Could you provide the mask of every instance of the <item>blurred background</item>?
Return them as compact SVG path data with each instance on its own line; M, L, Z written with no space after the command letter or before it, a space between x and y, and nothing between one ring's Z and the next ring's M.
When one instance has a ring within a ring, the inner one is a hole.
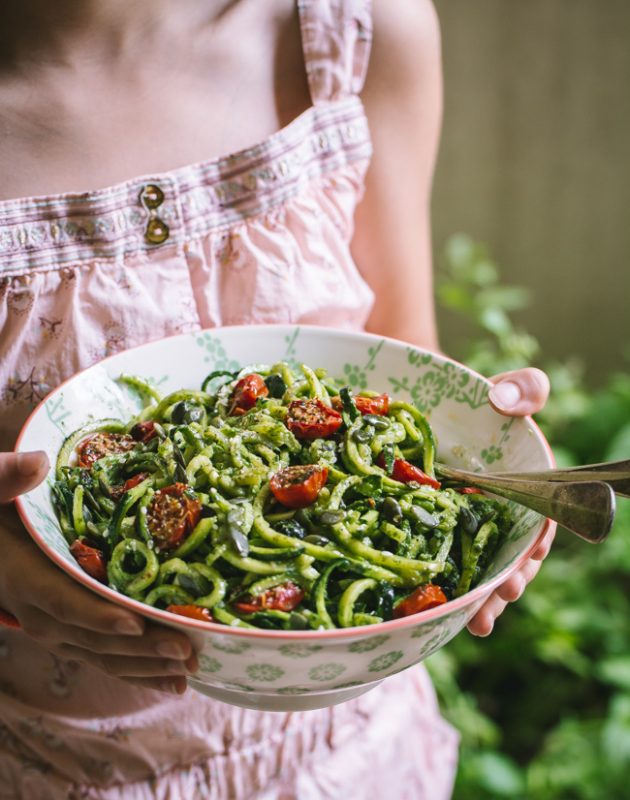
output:
M538 419L562 465L630 458L630 2L623 0L434 0L442 27L445 93L443 138L434 187L433 222L440 338L444 350L487 374L531 364L544 368L552 379L552 399ZM616 524L604 546L590 546L561 531L541 572L522 600L499 619L492 637L481 641L464 633L429 661L445 714L460 731L463 748L454 799L533 798L537 800L624 800L630 793L630 500L619 501Z
M501 265L506 281L523 283L532 289L536 301L521 318L534 330L546 352L559 358L581 351L593 382L603 378L611 368L624 367L621 350L630 340L630 42L630 3L626 0L435 0L442 28L445 92L443 137L434 191L434 234L438 251L448 236L458 229L489 245ZM449 329L442 327L443 343L450 341Z

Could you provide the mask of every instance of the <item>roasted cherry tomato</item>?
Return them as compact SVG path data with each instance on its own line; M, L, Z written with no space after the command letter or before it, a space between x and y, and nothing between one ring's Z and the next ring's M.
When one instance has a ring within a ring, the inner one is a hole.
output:
M165 609L169 612L194 619L212 623L213 618L209 609L193 604L181 605L171 604Z
M363 415L368 414L382 416L386 416L389 411L390 398L386 393L372 397L364 397L360 396L354 397L355 404L357 408Z
M286 507L295 509L309 506L316 500L320 491L327 481L328 469L317 465L298 465L284 468L275 473L270 480L270 488L276 499Z
M310 399L306 400L294 400L289 405L286 423L290 431L299 439L313 440L319 438L324 438L333 434L341 427L343 420L341 414L318 399Z
M186 484L176 483L156 491L147 509L147 524L159 550L168 550L176 548L198 523L201 513L201 505L199 501L188 494L189 488Z
M403 459L394 459L393 467L391 475L393 479L403 483L415 482L419 484L429 485L434 488L439 489L441 485L439 481L428 475L418 467ZM375 462L384 469L385 467L385 461L381 453Z
M440 605L447 602L447 598L441 588L434 584L429 583L419 587L411 594L396 606L393 612L393 617L398 618L407 616L421 612Z
M235 609L246 614L253 613L263 610L278 610L288 612L296 608L300 603L304 596L303 589L289 581L285 583L267 590L261 594L243 601L234 603Z
M157 434L156 426L154 421L145 421L134 424L130 432L131 435L135 441L145 444L152 440Z
M232 396L231 405L229 415L241 415L255 406L258 398L268 396L269 390L263 378L254 372L243 377L236 384Z
M97 461L106 456L126 452L134 448L136 443L132 437L127 434L123 434L103 432L97 432L84 439L77 447L78 465L83 468L91 468Z
M136 475L126 480L122 487L122 494L137 486L148 477L149 477L149 473L141 472Z
M482 490L472 487L463 487L461 488L457 488L456 491L461 494L483 494Z
M373 415L384 416L388 415L390 399L386 393L372 397L354 396L352 397L358 411L363 415L369 414ZM343 405L340 396L333 396L332 401L333 407L338 411L342 411Z
M89 546L77 538L70 547L71 552L77 561L80 567L88 574L103 583L107 583L107 579L106 562L104 554L99 549Z

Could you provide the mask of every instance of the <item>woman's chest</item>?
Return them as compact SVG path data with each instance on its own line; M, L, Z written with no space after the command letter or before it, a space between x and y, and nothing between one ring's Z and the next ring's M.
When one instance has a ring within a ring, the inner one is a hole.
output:
M0 73L0 200L98 189L144 174L163 172L236 152L260 142L295 118L311 104L301 48L299 23L294 4L283 2L269 5L276 13L241 19L241 29L195 39L187 52L186 43L175 43L171 49L155 46L124 63L114 63L110 69L43 69L35 77L18 79Z

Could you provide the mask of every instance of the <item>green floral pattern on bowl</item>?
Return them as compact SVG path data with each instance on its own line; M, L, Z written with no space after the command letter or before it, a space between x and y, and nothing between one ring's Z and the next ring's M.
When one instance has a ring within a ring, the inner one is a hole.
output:
M284 670L271 664L254 664L246 667L246 673L252 681L260 683L261 682L269 682L276 681L284 675Z
M303 644L293 643L294 644L281 645L279 648L279 652L283 655L290 658L307 658L318 651L322 649L320 645Z
M198 388L210 371L235 370L250 363L272 363L283 359L298 369L300 363L327 368L330 374L345 381L355 392L366 388L410 400L429 416L438 439L438 454L442 461L478 470L500 466L501 470L543 469L552 465L550 452L536 427L527 419L505 419L487 405L488 382L447 358L379 337L306 326L244 326L184 334L118 354L80 374L49 395L32 416L20 440L19 450L45 449L53 464L64 437L93 418L114 417L126 420L140 408L135 394L115 381L121 373L149 376L163 394L181 387ZM96 582L78 568L61 533L51 505L49 485L44 484L18 501L18 507L32 535L49 556L81 583L112 600L189 634L199 653L200 668L191 686L226 701L257 708L315 708L344 700L378 684L382 678L413 666L449 641L464 627L491 590L486 583L506 573L538 539L545 521L532 512L516 508L516 521L481 587L458 600L418 616L359 629L327 632L245 631L196 623L141 606Z
M201 672L208 673L214 673L220 671L223 665L216 659L202 654L199 658L199 667Z
M349 645L348 650L351 652L361 653L373 650L387 642L391 638L387 635L378 635L380 636L375 636L355 642Z
M398 650L399 651L392 651L381 655L369 662L368 669L371 672L378 672L389 669L394 664L401 659L404 655L402 651Z
M346 666L341 663L326 663L310 669L308 675L310 679L319 682L326 681L330 681L336 678L346 670Z

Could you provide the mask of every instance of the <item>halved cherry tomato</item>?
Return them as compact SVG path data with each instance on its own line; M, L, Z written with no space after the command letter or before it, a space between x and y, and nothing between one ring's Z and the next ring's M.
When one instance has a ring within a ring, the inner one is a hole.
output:
M136 423L132 428L130 432L131 435L135 441L145 444L158 435L155 423L155 421L147 421Z
M207 622L212 622L213 618L209 609L194 604L180 605L172 604L166 607L166 611L183 616Z
M290 581L267 590L263 593L247 600L234 603L234 608L243 613L247 614L262 610L278 610L288 612L296 608L302 600L304 596L304 592L301 588Z
M269 391L262 377L254 372L245 376L238 381L234 388L229 415L241 415L252 408L256 405L257 398L267 396Z
M127 434L123 434L103 432L97 432L85 438L77 447L78 465L83 468L91 468L97 461L106 456L126 452L134 448L136 443L132 437Z
M283 468L274 474L270 481L270 488L276 499L286 507L295 509L309 506L316 500L319 493L326 482L328 474L328 468L316 465L297 465Z
M147 510L147 525L155 541L158 550L167 550L176 548L198 523L201 513L201 504L197 499L187 494L190 490L186 484L176 483L155 492Z
M141 472L136 475L126 480L122 487L122 494L137 486L148 477L149 477L149 473Z
M457 488L456 491L461 494L483 494L482 490L472 487L463 487L461 488Z
M403 459L394 459L393 468L391 474L393 479L403 483L415 482L422 485L428 485L434 488L439 489L441 485L440 482L428 475L418 467ZM385 460L381 453L376 461L377 465L385 469Z
M448 601L440 586L430 583L418 587L418 588L395 607L393 614L393 618L400 618L421 612L440 605Z
M319 438L324 438L333 434L341 427L343 420L341 414L318 399L310 399L306 400L294 400L289 405L286 423L290 431L299 439L313 440Z
M384 416L388 414L390 399L386 393L372 397L366 397L358 396L354 398L355 404L357 408L363 415L368 414Z
M353 399L358 411L363 415L369 414L373 415L386 416L389 411L390 398L386 393L372 397L354 396ZM339 396L334 396L332 399L333 406L336 410L341 412L343 408L343 404Z
M402 459L395 459L392 474L393 479L404 483L415 482L421 484L429 485L438 490L441 485L439 481L428 475L421 469Z
M70 547L71 552L77 561L80 567L88 574L103 583L107 583L106 559L102 551L86 544L77 538Z

